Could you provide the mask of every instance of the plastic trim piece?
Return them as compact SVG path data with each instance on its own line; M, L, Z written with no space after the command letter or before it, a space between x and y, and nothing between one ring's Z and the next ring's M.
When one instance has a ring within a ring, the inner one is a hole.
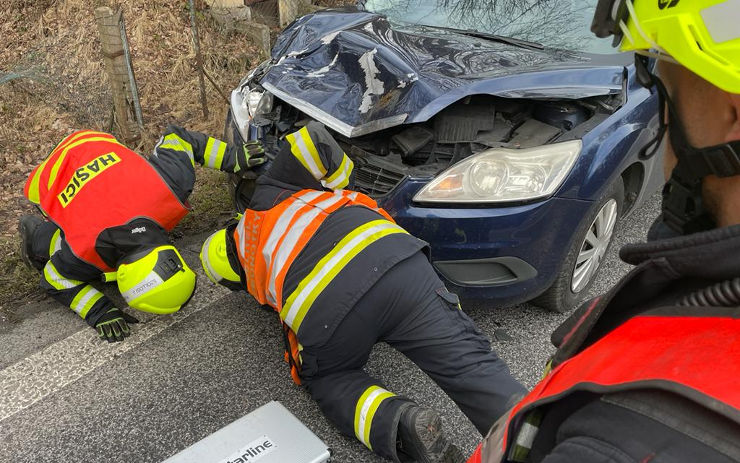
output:
M434 261L433 264L440 273L451 282L460 286L499 286L522 282L537 277L537 270L526 262L516 257L506 256L493 258L443 261Z

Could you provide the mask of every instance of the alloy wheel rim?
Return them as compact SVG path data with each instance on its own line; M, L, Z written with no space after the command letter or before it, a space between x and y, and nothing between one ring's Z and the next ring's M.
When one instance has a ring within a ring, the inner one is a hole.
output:
M585 237L580 247L576 260L571 280L571 289L573 293L577 293L583 290L593 278L606 251L611 240L617 219L617 204L616 200L612 198L604 204L589 227Z

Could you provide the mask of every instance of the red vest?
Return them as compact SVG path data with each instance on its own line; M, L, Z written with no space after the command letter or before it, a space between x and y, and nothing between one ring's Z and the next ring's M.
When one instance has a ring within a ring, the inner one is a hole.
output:
M509 457L512 446L524 424L524 417L530 411L545 404L564 399L573 392L582 391L605 393L634 389L652 388L666 390L685 396L716 410L720 409L731 419L740 422L740 319L728 317L711 316L708 312L707 316L653 315L640 315L628 320L578 354L557 366L522 400L500 420L483 445L478 447L468 463L488 463L504 461Z
M95 250L95 243L100 233L108 228L122 225L136 218L142 217L150 219L169 231L187 214L188 208L181 203L155 169L142 157L119 143L112 135L93 131L79 131L65 138L30 175L24 190L25 196L31 201L39 205L44 213L63 230L65 241L77 257L104 271L112 271Z

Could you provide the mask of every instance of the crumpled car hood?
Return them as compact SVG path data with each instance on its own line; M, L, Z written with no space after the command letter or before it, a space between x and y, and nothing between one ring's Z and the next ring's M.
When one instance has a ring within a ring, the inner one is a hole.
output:
M485 94L516 98L581 98L620 92L626 60L624 55L588 55L554 49L534 50L466 36L452 32L428 27L390 24L384 16L356 10L326 10L299 18L280 35L272 51L272 63L260 81L264 89L349 138L401 124L425 121L449 105L468 95Z

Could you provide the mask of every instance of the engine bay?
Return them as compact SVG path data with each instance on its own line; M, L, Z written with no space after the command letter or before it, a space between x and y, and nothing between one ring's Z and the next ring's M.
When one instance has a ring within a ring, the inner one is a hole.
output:
M575 100L541 100L505 98L486 95L470 96L447 107L426 122L402 125L354 138L349 138L332 131L336 139L355 164L356 176L356 189L375 197L384 195L406 176L421 177L432 177L461 160L491 148L521 149L535 147L555 142L577 139L618 109L622 102L621 95L614 94ZM305 125L311 119L295 108L276 98L271 112L262 115L257 123L266 130L265 143L276 145L281 137Z

